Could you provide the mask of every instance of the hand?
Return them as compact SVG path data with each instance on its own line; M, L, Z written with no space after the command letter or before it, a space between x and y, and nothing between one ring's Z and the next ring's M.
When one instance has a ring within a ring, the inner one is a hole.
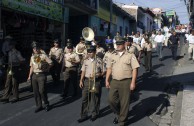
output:
M134 90L136 86L135 87L135 83L131 82L130 86L130 90Z
M106 81L106 88L110 88L110 84L109 81Z
M31 79L30 75L27 80L28 81L32 80Z
M82 89L84 85L83 83L84 82L80 80L80 84L79 85L81 89Z
M102 76L102 74L101 73L97 73L96 76L97 78Z

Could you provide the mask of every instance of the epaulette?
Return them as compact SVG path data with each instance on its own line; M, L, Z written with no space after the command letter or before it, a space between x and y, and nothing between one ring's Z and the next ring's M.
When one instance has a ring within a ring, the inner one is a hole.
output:
M112 53L111 51L111 54L117 54L117 51L115 49Z

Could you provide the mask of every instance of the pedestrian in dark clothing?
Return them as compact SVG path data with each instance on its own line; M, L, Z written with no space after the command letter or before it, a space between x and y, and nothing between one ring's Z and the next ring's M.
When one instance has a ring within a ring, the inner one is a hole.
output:
M169 45L172 53L172 59L175 60L177 59L177 49L180 45L179 36L177 36L175 30L172 35L170 37L168 41L169 41Z

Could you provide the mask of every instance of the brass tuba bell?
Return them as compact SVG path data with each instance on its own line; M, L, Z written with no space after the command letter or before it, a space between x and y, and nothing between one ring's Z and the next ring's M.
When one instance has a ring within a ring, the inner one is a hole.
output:
M88 27L85 27L82 31L82 35L85 40L88 41L92 41L94 38L94 33L92 29Z

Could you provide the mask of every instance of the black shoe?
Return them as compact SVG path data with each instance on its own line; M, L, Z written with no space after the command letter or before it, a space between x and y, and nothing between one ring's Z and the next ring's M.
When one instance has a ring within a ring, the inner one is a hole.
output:
M6 99L2 98L1 100L0 98L0 102L8 103L9 101L9 99Z
M192 60L192 58L187 59L190 60Z
M45 110L46 112L50 110L51 108L48 104L45 108Z
M89 119L89 117L87 116L85 117L83 117L77 120L79 123L83 122Z
M162 58L159 58L159 61L162 61Z
M41 107L37 108L36 108L34 112L36 113L44 109Z
M15 103L19 101L19 99L17 98L15 99L13 99L9 102L14 103Z
M118 118L116 116L113 121L114 124L118 124Z
M97 116L92 116L90 120L91 121L95 121L97 118Z

